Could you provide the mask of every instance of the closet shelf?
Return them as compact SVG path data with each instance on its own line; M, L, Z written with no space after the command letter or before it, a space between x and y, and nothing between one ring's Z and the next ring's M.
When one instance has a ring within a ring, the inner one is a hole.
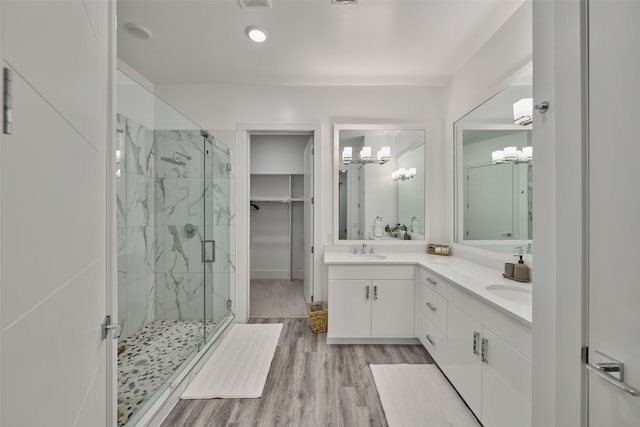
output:
M252 198L251 197L250 202L280 202L284 203L293 202L304 202L304 198L292 198L262 197L258 197L256 198Z
M250 202L278 202L287 203L292 200L288 198L276 197L259 197L255 198L251 198Z

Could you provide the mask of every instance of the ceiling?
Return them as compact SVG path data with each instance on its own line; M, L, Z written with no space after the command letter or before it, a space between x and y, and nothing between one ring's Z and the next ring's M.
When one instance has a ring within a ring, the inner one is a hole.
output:
M155 84L249 84L272 85L443 85L458 71L525 0L360 0L354 5L332 4L331 0L271 0L272 8L241 8L237 0L117 0L118 23L117 48L119 57ZM245 36L245 29L252 25L263 27L269 34L269 39L261 44L253 43ZM142 25L154 34L146 41L134 37L125 30L127 22Z

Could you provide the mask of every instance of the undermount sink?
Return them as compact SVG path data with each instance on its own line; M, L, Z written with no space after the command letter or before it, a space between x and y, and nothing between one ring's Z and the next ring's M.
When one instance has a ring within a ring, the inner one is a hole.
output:
M351 254L346 258L350 259L365 260L379 260L386 259L386 255L376 254Z
M486 287L489 292L501 298L514 302L518 304L527 305L532 305L532 291L530 287L510 285L490 285Z

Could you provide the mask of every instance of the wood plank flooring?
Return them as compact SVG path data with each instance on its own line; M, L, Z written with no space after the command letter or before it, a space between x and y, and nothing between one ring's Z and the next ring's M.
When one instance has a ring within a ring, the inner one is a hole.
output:
M234 399L180 400L160 427L258 426L262 427L283 426L289 427L340 426L348 427L363 426L387 426L386 421L369 366L369 364L412 363L433 363L431 357L421 345L326 345L326 334L315 334L311 332L308 319L252 319L249 323L284 323L283 329L267 380L262 399Z

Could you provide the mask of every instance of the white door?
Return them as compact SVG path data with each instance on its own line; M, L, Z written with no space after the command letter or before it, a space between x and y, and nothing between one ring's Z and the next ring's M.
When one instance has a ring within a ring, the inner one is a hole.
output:
M531 389L532 385L532 362L488 329L483 327L482 335L487 341L487 355L482 366L482 391L481 396L482 406L481 419L484 425L494 427L529 427L532 423Z
M111 340L103 340L101 324L107 312L107 138L110 128L110 57L112 4L108 2L58 1L1 1L1 66L10 70L12 75L13 133L0 136L0 214L1 384L2 406L0 412L0 426L106 426L114 423L113 403L108 392Z
M589 363L610 371L611 376L594 369L589 369L589 426L628 427L640 425L640 397L624 390L625 384L640 390L640 317L638 307L640 300L640 277L638 273L638 263L640 235L640 194L637 174L640 155L640 139L637 122L640 115L640 51L638 44L640 37L640 1L589 1L589 256L588 261L589 299L588 331ZM624 376L620 382L613 379L618 373L613 371L615 360L624 363Z
M467 168L467 204L464 218L466 223L464 239L477 240L510 240L514 238L513 213L513 166L509 164L475 166Z
M304 217L303 221L304 231L304 243L303 247L304 253L304 297L307 302L313 301L314 295L314 285L313 281L314 273L314 258L313 249L314 243L313 239L314 223L313 207L314 187L313 183L314 173L314 154L313 135L306 146L304 152Z
M482 332L482 325L450 302L448 308L448 368L447 375L467 404L478 417L482 417L482 398L481 393L482 369L480 357L480 340Z
M411 338L415 337L414 317L414 280L372 280L372 304L371 329L373 338Z
M330 308L328 315L328 336L332 338L371 338L371 308L372 288L370 280L328 280L328 304Z

